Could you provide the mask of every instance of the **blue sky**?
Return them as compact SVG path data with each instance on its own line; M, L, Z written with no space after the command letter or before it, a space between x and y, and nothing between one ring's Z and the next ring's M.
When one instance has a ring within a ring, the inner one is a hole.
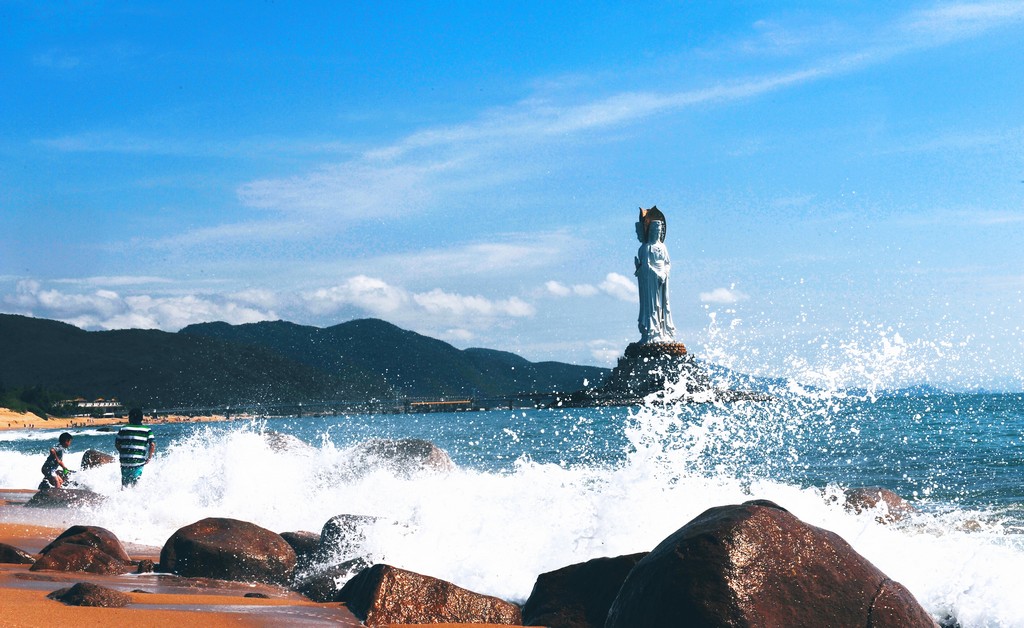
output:
M278 319L322 326L373 316L456 344L510 350L530 359L610 365L637 338L633 224L638 206L658 205L668 215L673 310L681 341L699 355L748 371L851 384L913 382L1024 389L1024 236L1024 3L715 2L249 3L0 2L0 311L68 321L86 329L155 328L173 331L200 321L248 322Z

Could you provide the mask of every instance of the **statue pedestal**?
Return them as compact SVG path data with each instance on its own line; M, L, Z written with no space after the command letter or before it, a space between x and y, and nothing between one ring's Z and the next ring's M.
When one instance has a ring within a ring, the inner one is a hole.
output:
M610 375L599 387L579 392L575 401L585 405L633 405L641 403L646 396L665 390L667 386L673 385L689 394L711 391L711 386L707 374L682 343L631 343Z

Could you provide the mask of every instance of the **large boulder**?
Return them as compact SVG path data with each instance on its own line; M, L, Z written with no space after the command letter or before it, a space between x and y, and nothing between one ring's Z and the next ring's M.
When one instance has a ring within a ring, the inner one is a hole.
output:
M530 596L522 610L524 625L545 626L549 628L603 628L610 607L628 574L647 553L638 553L610 558L598 558L542 574L538 577Z
M44 570L82 572L101 574L119 574L126 573L132 569L131 559L117 537L110 531L97 526L72 526L40 551L41 556L30 568L31 572Z
M161 571L189 577L204 577L243 582L261 582L286 585L290 583L297 560L295 550L278 534L248 522L225 518L207 518L177 530L166 542L161 551L159 567Z
M857 487L844 490L844 506L846 510L858 513L876 509L885 504L885 514L875 518L881 522L892 522L901 520L915 510L913 506L891 490L879 487Z
M95 506L103 503L105 497L88 489L54 488L45 488L38 491L25 503L25 507L50 508L79 508L85 506Z
M361 572L371 566L365 558L354 558L339 564L323 566L297 574L293 588L313 601L320 603L327 603L340 601L339 596L340 592L348 581Z
M28 565L33 564L36 560L33 556L18 548L5 543L0 543L0 563L9 564L17 564Z
M261 435L269 447L276 452L304 452L313 454L316 450L306 442L292 435L270 430L265 430Z
M317 562L328 564L339 564L362 555L366 538L364 529L379 522L381 518L368 515L339 514L328 520L322 528L320 535L320 542L315 558Z
M117 460L113 455L93 449L87 449L83 454L81 465L82 469L92 468L112 463Z
M30 567L30 571L38 571L47 570L51 571L82 572L97 574L121 574L129 572L132 566L117 559L97 548L79 545L65 544L57 547L41 557Z
M98 585L93 583L81 582L70 587L57 590L50 593L45 597L59 601L67 605L76 606L118 608L127 606L131 601L131 597L123 592Z
M296 554L297 560L296 569L299 570L306 568L313 562L319 550L321 541L321 534L316 533L309 531L297 531L293 532L285 532L281 533L281 537L292 547Z
M41 550L40 554L46 555L60 545L69 544L96 548L125 563L131 562L131 558L127 553L123 545L114 533L104 528L97 526L90 526L76 525L67 529Z
M421 472L446 472L457 468L448 453L430 441L419 439L372 439L359 444L353 451L353 467L362 470L377 468L384 468L401 478L409 478Z
M933 628L934 621L905 587L890 579L834 533L804 523L784 509L766 500L709 509L664 540L629 573L611 608L605 625L609 628L630 628L638 626L737 627L762 626L870 626L874 628Z
M389 624L427 623L483 623L513 625L521 625L521 614L518 606L500 599L468 591L448 582L383 564L378 564L361 572L343 587L338 597L367 626L381 626Z

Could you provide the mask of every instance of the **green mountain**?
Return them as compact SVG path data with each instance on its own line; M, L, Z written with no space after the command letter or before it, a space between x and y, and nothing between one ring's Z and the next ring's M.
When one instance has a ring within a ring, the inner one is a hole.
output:
M354 321L327 328L308 327L282 321L239 325L212 323L189 326L177 333L149 330L85 331L65 323L0 313L0 387L40 387L73 396L117 398L126 404L157 408L333 400L359 401L407 396L431 396L454 395L497 396L528 392L573 391L608 374L606 369L548 362L532 363L512 354L482 349L460 350L443 342L372 319Z
M584 387L584 380L599 381L608 373L608 369L551 362L532 363L512 353L483 349L460 350L447 343L407 330L377 319L359 319L326 328L308 327L280 321L232 326L225 323L204 323L183 328L179 333L219 339L247 346L268 349L319 370L351 376L355 372L370 373L401 396L502 396L523 393L571 392Z

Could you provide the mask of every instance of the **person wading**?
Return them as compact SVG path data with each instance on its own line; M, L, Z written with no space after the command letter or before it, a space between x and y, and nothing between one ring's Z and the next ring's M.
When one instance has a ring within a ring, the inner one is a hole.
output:
M59 441L57 445L50 449L49 454L41 470L44 477L49 483L57 488L63 487L65 476L58 471L63 468L64 472L70 472L63 460L63 455L69 450L74 436L67 432L65 432L59 435Z
M151 428L142 424L143 416L141 409L135 408L129 412L129 424L122 427L116 436L115 445L118 451L121 469L122 487L134 486L141 476L144 466L151 460L156 448L155 438Z

